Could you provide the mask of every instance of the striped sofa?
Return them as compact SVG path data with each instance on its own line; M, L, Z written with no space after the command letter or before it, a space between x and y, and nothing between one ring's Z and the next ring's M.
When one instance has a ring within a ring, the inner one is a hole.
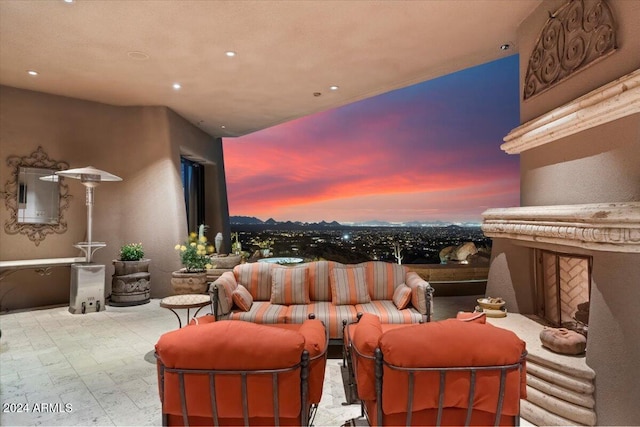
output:
M229 319L249 321L261 324L288 323L293 324L302 323L312 313L328 327L330 340L341 340L343 336L343 324L355 321L358 313L372 313L377 315L383 323L403 324L430 321L432 310L432 287L415 272L409 272L406 266L376 261L348 265L330 261L315 261L296 266L287 267L269 263L247 263L236 266L232 272L225 272L209 286L216 319ZM393 297L404 293L406 308L399 309ZM246 297L243 301L235 298L244 293Z

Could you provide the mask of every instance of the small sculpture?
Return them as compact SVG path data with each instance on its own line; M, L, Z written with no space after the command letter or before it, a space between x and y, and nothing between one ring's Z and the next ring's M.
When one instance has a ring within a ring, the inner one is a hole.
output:
M217 255L218 254L222 253L220 252L223 240L223 237L221 232L218 232L215 237L214 240L215 247Z

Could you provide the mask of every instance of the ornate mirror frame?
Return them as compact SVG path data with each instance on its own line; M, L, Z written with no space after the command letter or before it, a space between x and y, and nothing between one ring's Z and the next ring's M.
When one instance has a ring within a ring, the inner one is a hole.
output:
M69 163L62 161L51 160L40 145L38 148L28 156L17 156L13 155L8 157L6 163L10 172L10 177L4 187L4 191L0 191L0 195L5 201L5 205L9 215L9 219L5 221L4 229L7 234L21 234L25 235L37 246L44 240L47 235L55 233L62 234L66 232L67 228L67 224L64 218L64 211L68 209L71 197L68 186L64 181L63 177L59 177L59 220L57 224L40 224L18 223L18 184L20 167L28 167L43 168L59 170L64 170L69 168Z

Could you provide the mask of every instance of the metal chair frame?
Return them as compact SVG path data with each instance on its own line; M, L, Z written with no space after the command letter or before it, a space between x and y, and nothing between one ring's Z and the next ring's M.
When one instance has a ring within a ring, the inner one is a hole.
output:
M440 372L438 408L436 423L437 427L441 425L442 415L444 408L444 402L446 379L447 372L460 371L468 371L470 376L470 387L465 426L470 425L471 418L473 411L473 402L475 394L476 375L477 371L500 371L500 386L498 400L495 415L494 425L498 427L501 417L505 391L505 384L507 372L514 370L522 371L527 354L524 350L518 362L513 364L484 366L448 367L414 367L410 368L395 366L384 361L381 349L376 347L373 357L359 352L357 348L350 343L351 348L358 356L375 362L375 381L377 420L379 425L383 425L382 397L383 369L384 365L394 370L407 372L409 376L408 385L407 414L405 422L405 426L411 426L415 388L415 374L421 372ZM363 402L361 402L361 411L371 426L369 415ZM515 416L514 425L519 426L519 416Z
M328 331L325 325L326 344L323 352L311 358L307 350L303 350L300 362L290 367L276 369L258 370L218 370L196 369L166 368L157 352L154 357L159 361L160 379L160 395L162 406L162 426L168 426L168 415L164 409L164 384L165 372L178 374L183 422L183 426L189 426L187 402L186 403L185 375L209 375L209 387L212 416L212 425L216 427L220 426L218 415L215 380L216 375L241 375L241 397L242 401L244 425L249 427L247 377L251 375L272 375L274 426L280 426L278 386L278 375L283 373L290 372L300 369L300 395L301 401L300 426L311 426L315 417L318 404L309 404L309 385L308 380L310 372L310 363L323 357L326 363L327 353L329 344Z

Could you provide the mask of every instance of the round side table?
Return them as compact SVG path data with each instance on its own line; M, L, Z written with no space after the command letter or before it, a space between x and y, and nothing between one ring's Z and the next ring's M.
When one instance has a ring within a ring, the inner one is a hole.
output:
M179 309L187 309L186 320L186 324L188 324L190 317L190 309L197 308L197 309L193 316L194 318L202 308L211 304L210 296L202 294L184 294L180 295L176 295L163 298L160 302L160 307L166 308L172 311L178 319L180 329L182 326L180 315L174 310Z

